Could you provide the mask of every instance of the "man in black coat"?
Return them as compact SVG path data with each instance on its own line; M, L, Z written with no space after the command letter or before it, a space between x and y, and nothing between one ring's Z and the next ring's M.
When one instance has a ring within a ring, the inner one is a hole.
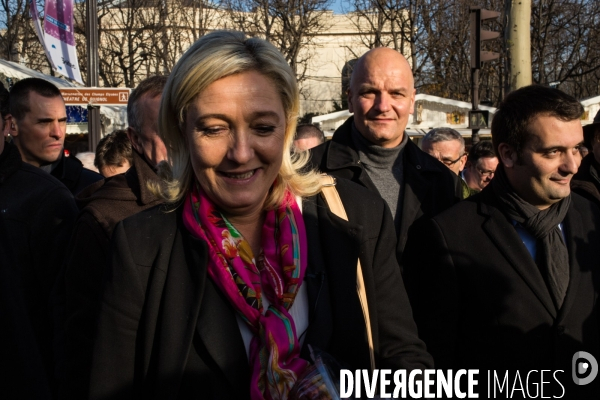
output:
M10 133L25 162L40 168L56 177L60 181L75 195L89 185L102 179L101 175L93 171L86 169L77 158L64 156L64 143L66 132L66 123L67 119L64 101L58 88L48 81L37 78L28 78L17 82L12 88L10 94L10 112L11 116Z
M527 392L531 398L543 388L544 396L573 399L599 398L598 380L584 385L575 383L572 372L579 378L594 377L592 358L600 359L600 332L597 303L600 281L598 250L600 246L600 211L595 204L571 192L569 184L581 161L579 147L583 139L580 117L583 109L577 100L557 90L538 86L529 86L510 93L499 107L492 124L492 139L500 164L492 181L482 192L458 204L430 220L416 226L409 240L405 261L405 279L419 332L434 358L437 369L480 369L479 397L496 392L495 398L523 398ZM494 382L494 372L502 383L507 376L508 385L501 390Z
M591 152L583 159L577 174L573 178L571 185L573 191L595 202L600 206L600 110L596 115L592 124L587 125L583 128L585 145Z
M405 132L409 117L413 113L415 96L414 81L410 65L400 53L388 48L376 48L368 52L359 59L354 68L348 93L349 110L355 114L334 132L332 140L311 150L312 166L333 176L350 179L381 195L388 204L393 216L398 240L396 249L398 260L402 258L410 226L419 218L433 216L449 207L461 198L461 188L457 177L435 159L422 151L410 140Z
M157 132L158 111L160 100L167 78L163 76L154 76L142 81L129 97L128 108L128 135L132 143L132 166L125 174L119 174L93 184L80 193L77 197L78 206L82 210L75 225L73 237L69 246L65 275L62 288L65 304L66 335L65 340L65 363L60 367L62 379L61 398L82 398L86 396L89 377L89 368L93 339L93 332L97 317L103 277L106 267L112 233L118 222L137 213L162 203L150 190L147 185L149 181L159 181L156 171L157 163L166 159L166 149Z
M2 275L2 296L5 300L0 302L4 337L13 337L10 342L2 341L8 352L0 351L2 362L0 385L5 398L50 398L49 386L53 373L53 327L50 308L50 294L61 266L74 221L78 211L73 198L67 188L56 179L42 170L22 161L19 151L15 145L4 141L5 121L7 114L7 93L4 89L0 95L0 181L0 248ZM8 365L4 363L16 356L22 357L17 364ZM19 384L39 386L19 388Z
M20 286L20 278L13 258L11 246L4 245L4 241L8 239L10 235L4 226L4 220L0 217L0 318L5 326L11 328L0 330L0 359L0 391L4 397L17 400L28 400L33 398L42 400L51 399L51 392L47 376L30 322Z

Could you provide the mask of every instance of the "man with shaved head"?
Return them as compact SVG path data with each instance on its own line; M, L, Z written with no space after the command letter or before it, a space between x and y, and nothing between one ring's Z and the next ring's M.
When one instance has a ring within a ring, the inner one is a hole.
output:
M415 90L411 67L403 55L390 48L375 48L363 55L355 64L348 92L349 111L354 113L334 134L332 140L311 150L313 166L333 176L350 179L378 193L386 200L394 220L398 238L397 247L397 258L401 262L409 229L416 220L434 216L459 200L461 195L459 182L446 167L434 158L420 150L408 137L405 131L410 115L414 112Z

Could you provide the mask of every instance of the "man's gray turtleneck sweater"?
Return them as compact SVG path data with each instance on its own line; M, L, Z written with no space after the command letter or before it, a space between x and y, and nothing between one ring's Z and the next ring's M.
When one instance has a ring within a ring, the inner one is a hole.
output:
M408 139L408 135L404 134L402 142L397 146L393 148L385 148L374 144L370 142L361 135L353 123L352 128L352 139L358 151L360 161L364 166L365 170L382 197L387 203L390 209L397 229L400 221L402 206L402 200L401 191L403 187L403 169L402 165L403 151Z

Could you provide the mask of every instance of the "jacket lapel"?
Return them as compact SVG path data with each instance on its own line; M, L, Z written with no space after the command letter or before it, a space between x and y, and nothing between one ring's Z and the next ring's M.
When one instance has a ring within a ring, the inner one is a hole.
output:
M584 243L587 241L582 228L584 224L582 216L573 203L571 202L568 212L563 223L563 232L569 255L570 278L568 287L563 304L559 312L558 322L562 321L572 307L578 292L581 278L581 266L578 261L576 255L581 255L584 250L577 247L578 241ZM592 260L596 258L593 256L589 257L581 257L581 259L587 259Z
M147 205L154 202L157 203L159 202L158 198L153 194L147 186L151 181L155 184L164 188L164 182L158 178L157 174L144 158L134 150L132 151L133 167L126 174L127 178L132 181L131 186L142 205Z
M480 210L483 214L488 216L482 227L491 240L496 246L510 264L519 274L554 319L557 315L556 308L550 296L548 289L540 272L532 257L513 227L502 213L496 207L490 206L485 202L480 201ZM493 195L490 189L482 193L480 200Z
M410 139L406 144L403 164L404 172L404 181L401 194L403 198L402 203L402 211L400 225L400 229L398 233L397 253L400 260L406 243L409 229L413 222L420 217L424 213L421 209L422 199L427 198L427 194L431 189L431 181L420 172L429 170L426 162L419 161L420 151Z
M186 366L189 352L190 352L206 279L206 261L207 253L205 243L192 237L181 225L179 233L174 239L169 268L166 272L160 309L169 311L160 312L155 341L159 343L156 350L155 360L150 360L160 372L160 375L172 377L167 383L155 388L151 396L150 393L145 394L153 398L171 398L177 393L183 372ZM176 213L179 221L180 213ZM153 379L151 373L148 379Z
M333 355L338 354L344 354L348 357L359 359L368 364L369 356L368 350L360 354L356 348L356 343L364 343L366 335L366 331L361 306L357 295L348 295L356 293L357 265L360 249L360 239L362 235L362 226L351 221L346 221L333 214L322 197L317 195L317 207L320 241L323 245L321 254L325 267L325 282L327 290L329 306L323 307L319 298L319 306L316 312L316 321L309 329L314 338L327 337L327 342L321 340L324 348ZM363 327L362 331L358 329L348 330L348 326ZM350 348L355 349L351 357L347 353ZM328 320L327 325L322 326L320 321ZM310 246L315 244L315 240L310 240ZM337 315L334 322L332 318L333 314ZM336 240L327 240L334 237Z
M422 177L413 165L406 163L404 165L404 177L402 210L397 247L397 254L400 256L403 252L407 239L409 229L413 222L423 213L421 209L421 199L425 197L431 186L430 182Z
M336 131L332 139L328 145L327 152L325 157L326 163L325 167L327 171L337 171L337 175L344 178L352 180L356 179L364 186L376 193L380 193L360 163L358 154L351 136L353 118L351 117Z
M316 195L303 201L303 209L302 211L307 235L308 247L308 264L304 282L307 286L307 290L309 303L309 325L301 352L301 357L310 361L310 353L307 345L310 344L319 348L324 349L328 347L332 331L332 327L331 323L332 317L328 282L323 255L323 250L321 246L321 235L320 231L319 218L317 214L317 202Z
M239 387L241 382L247 382L250 376L250 368L244 344L233 308L229 304L227 299L221 294L219 289L211 280L207 278L202 302L196 327L199 337L210 356L224 374L233 387Z
M246 382L250 376L247 355L234 310L220 290L207 275L208 262L207 255L200 259L195 254L194 248L198 247L199 242L206 250L206 243L202 240L197 239L186 231L189 242L195 242L188 247L192 261L189 266L190 273L194 273L200 276L197 287L193 310L194 314L190 314L190 322L194 324L186 328L192 335L195 330L209 355L229 381L233 387L239 387L241 382ZM197 315L197 321L192 317Z

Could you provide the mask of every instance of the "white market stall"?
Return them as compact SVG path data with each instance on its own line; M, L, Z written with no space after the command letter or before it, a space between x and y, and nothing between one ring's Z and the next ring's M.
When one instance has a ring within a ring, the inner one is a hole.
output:
M81 85L65 80L61 78L45 74L41 72L33 70L15 62L0 59L0 81L6 88L10 89L10 86L19 80L32 77L44 79L56 85L58 88L81 87ZM101 136L118 129L126 129L127 125L126 106L100 106L102 131ZM88 132L87 122L81 123L69 123L67 126L67 134L84 134Z

